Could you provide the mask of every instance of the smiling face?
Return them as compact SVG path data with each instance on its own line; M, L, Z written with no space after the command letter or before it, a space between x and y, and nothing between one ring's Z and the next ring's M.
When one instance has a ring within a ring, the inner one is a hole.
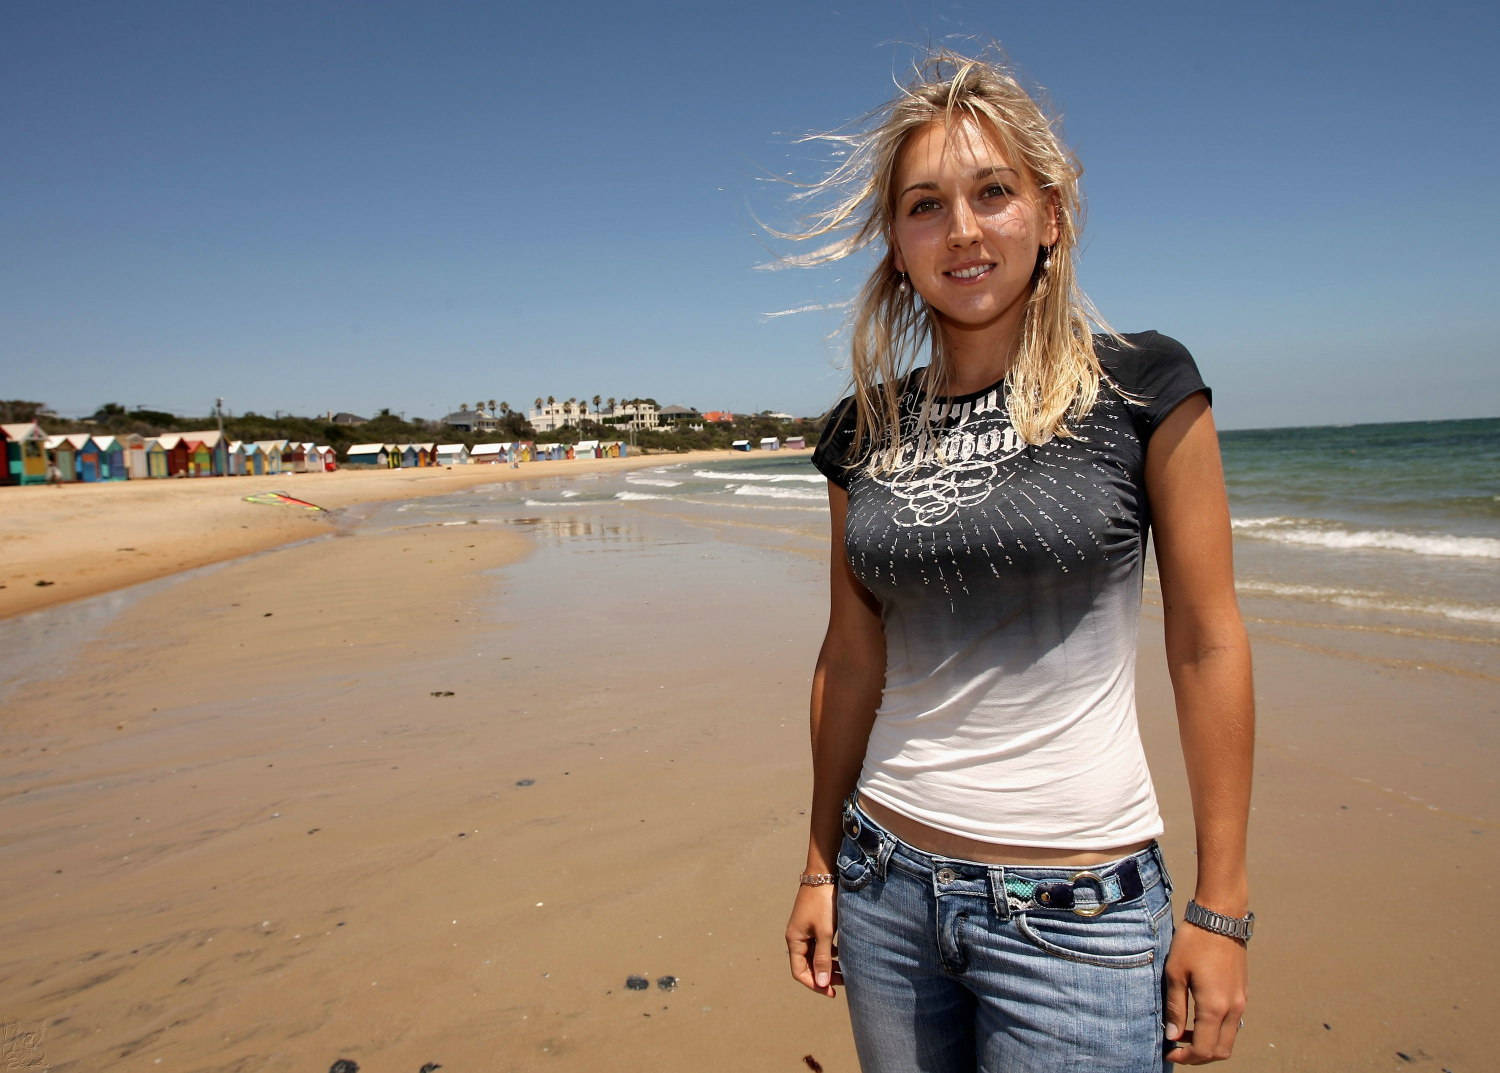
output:
M996 368L1003 374L1017 343L1040 249L1057 242L1058 232L1052 203L1019 162L1012 162L994 132L971 117L961 117L948 124L934 121L911 134L896 161L891 236L894 264L938 316L955 375L965 380L984 377Z

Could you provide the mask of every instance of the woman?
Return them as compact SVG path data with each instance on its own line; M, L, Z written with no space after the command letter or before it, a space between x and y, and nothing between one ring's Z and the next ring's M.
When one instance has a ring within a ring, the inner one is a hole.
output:
M1142 1071L1229 1057L1245 1003L1250 917L1245 857L1253 726L1249 648L1234 596L1228 511L1208 392L1185 348L1160 334L1090 334L1098 320L1075 285L1079 170L1034 102L1005 71L991 64L942 54L865 135L839 137L852 151L822 189L840 198L801 238L845 236L800 261L829 262L873 243L884 250L853 317L853 395L835 410L813 459L828 479L832 537L831 611L812 686L813 796L807 859L786 934L793 977L825 996L845 982L861 1067L873 1071L1038 1070ZM1170 668L1197 832L1197 880L1183 927L1173 930L1169 880L1155 840L1162 830L1134 712L1134 660L1147 529L1154 531Z

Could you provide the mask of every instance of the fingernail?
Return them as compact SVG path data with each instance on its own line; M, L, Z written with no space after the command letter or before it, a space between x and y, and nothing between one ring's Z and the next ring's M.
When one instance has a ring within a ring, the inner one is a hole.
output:
M1164 1034L1166 1038L1175 1040L1180 1034L1180 1030L1178 1026L1169 1022L1165 1025Z
M816 974L815 981L820 988L828 986L829 980L829 972L821 971Z

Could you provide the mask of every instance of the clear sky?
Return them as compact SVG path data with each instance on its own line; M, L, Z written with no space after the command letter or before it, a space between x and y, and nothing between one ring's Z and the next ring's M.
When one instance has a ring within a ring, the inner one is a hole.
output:
M72 416L109 401L201 415L222 395L230 412L394 411L427 418L491 397L522 409L538 396L645 396L702 409L822 411L842 392L840 313L768 314L847 298L867 264L816 271L758 271L780 249L756 223L794 220L778 175L809 173L795 135L834 127L884 101L918 45L998 40L1030 83L1044 87L1085 167L1084 286L1117 329L1161 329L1189 345L1214 388L1220 424L1226 428L1500 415L1493 309L1500 235L1496 6L1476 3L990 3L908 0L612 3L8 0L0 19L0 397L39 399Z

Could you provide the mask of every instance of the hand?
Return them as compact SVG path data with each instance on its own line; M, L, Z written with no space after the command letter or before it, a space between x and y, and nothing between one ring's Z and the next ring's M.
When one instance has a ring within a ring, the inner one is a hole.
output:
M1176 930L1165 970L1165 1039L1181 1044L1165 1053L1169 1061L1185 1065L1197 1065L1230 1058L1246 1003L1248 985L1247 954L1244 943L1185 923ZM1189 1027L1189 995L1192 1009Z
M832 997L836 994L835 985L843 983L834 942L836 885L800 886L786 930L786 939L792 975L797 981L815 992Z

